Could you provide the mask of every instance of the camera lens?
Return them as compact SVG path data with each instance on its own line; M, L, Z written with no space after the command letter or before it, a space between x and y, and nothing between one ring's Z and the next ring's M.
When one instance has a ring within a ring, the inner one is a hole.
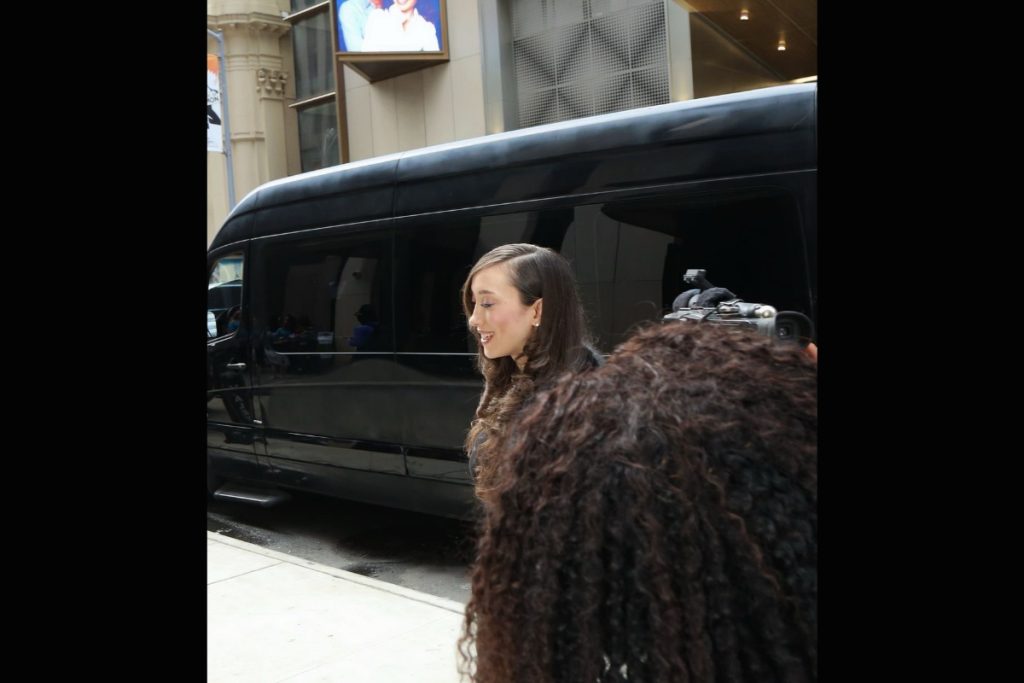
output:
M813 324L809 318L800 312L792 311L784 311L779 313L775 321L776 330L775 335L778 340L782 341L800 343L808 341L813 337Z

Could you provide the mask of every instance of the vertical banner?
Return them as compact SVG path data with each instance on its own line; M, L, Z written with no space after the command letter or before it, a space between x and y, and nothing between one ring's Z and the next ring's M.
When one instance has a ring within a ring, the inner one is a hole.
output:
M223 152L223 130L221 116L221 111L219 71L219 65L217 55L207 54L207 70L207 93L208 97L207 116L208 138L207 150L214 152Z

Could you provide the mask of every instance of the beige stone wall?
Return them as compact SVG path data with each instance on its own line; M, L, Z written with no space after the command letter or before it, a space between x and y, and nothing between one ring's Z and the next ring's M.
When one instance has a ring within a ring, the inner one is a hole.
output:
M693 99L694 95L692 53L690 29L690 13L694 11L684 0L666 0L665 4L668 39L670 83L670 101L680 101Z
M227 186L226 157L223 153L207 152L207 243L210 243L229 211Z
M344 67L350 157L352 161L458 140L485 135L483 89L479 18L476 0L447 0L449 62L391 79L370 83L349 67Z

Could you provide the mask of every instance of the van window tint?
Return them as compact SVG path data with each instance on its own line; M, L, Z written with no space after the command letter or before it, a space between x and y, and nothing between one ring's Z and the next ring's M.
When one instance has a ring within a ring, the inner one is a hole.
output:
M683 275L688 268L703 268L712 284L727 288L745 301L770 304L780 310L797 310L811 316L809 290L799 214L794 198L780 188L711 193L650 200L630 200L501 215L455 219L417 219L416 224L399 228L396 240L397 259L403 266L396 274L400 314L397 318L399 351L475 353L476 345L468 333L459 291L469 270L480 256L500 244L528 242L552 248L570 261L597 348L608 353L641 322L659 320L684 288Z
M711 194L667 200L625 201L576 207L574 223L566 240L565 255L579 262L577 273L579 291L588 311L590 326L601 350L609 351L626 338L639 322L659 320L669 310L675 297L687 288L682 279L686 269L705 268L709 282L727 288L744 301L769 304L780 310L798 310L810 316L809 287L799 215L794 198L779 189L764 190Z
M385 352L393 349L391 327L389 256L390 249L387 238L344 237L286 242L264 246L267 271L265 302L258 312L265 327L267 344L279 353L306 353L319 355L329 353ZM301 358L295 357L291 367L301 367Z
M495 247L507 243L527 242L549 247L560 253L573 215L571 208L547 211L440 220L433 218L399 229L396 240L397 261L404 265L396 273L399 300L397 318L399 351L430 353L476 353L476 343L469 334L461 302L460 290L473 264L483 255Z

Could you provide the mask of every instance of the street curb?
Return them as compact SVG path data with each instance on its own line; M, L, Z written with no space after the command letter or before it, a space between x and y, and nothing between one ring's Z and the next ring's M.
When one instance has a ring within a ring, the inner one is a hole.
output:
M219 543L258 554L287 563L319 572L347 581L447 610L459 614L465 614L465 605L459 602L431 595L350 572L261 547L257 545L225 536L211 531L207 531L207 539Z

